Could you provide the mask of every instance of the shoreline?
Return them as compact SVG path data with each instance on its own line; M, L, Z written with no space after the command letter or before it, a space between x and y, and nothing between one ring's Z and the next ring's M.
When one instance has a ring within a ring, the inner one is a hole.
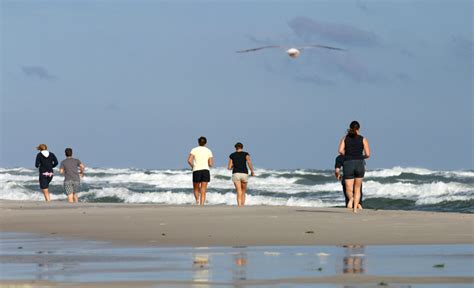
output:
M274 206L247 206L243 208L232 206L206 206L141 204L87 203L70 204L65 202L45 202L0 200L0 222L2 232L21 232L42 234L74 239L104 241L119 245L176 247L181 246L197 247L220 246L280 246L303 245L328 245L337 246L357 244L368 245L474 244L474 215L461 213L381 210L364 209L355 215L346 208L317 208Z

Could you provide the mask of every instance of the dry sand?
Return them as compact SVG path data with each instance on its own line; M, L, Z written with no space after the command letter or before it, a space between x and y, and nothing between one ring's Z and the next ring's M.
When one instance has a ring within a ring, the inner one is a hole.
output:
M117 244L153 246L243 246L272 245L335 245L358 244L366 245L387 244L472 244L474 240L474 215L470 214L403 211L364 210L355 215L345 208L312 208L290 207L250 206L242 208L227 206L169 206L134 204L107 204L87 203L71 204L63 202L39 202L9 201L1 200L0 205L0 218L1 230L7 232L30 232L79 239L102 240Z

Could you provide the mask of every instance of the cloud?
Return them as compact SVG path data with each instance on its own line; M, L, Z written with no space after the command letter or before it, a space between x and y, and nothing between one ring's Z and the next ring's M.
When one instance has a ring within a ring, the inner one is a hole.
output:
M409 74L402 72L400 72L395 75L395 78L401 81L402 82L407 82L405 83L414 82L414 80Z
M104 110L113 111L119 111L121 108L119 104L117 103L112 103L114 102L106 104L104 108L106 109Z
M404 56L405 57L414 58L415 56L415 54L409 50L405 48L403 48L399 50L400 55Z
M457 57L462 58L470 58L472 61L473 53L473 40L460 35L456 35L451 37L451 39L450 46L452 51Z
M45 67L39 66L22 66L21 68L24 74L29 77L41 79L46 80L52 80L57 79L57 77L49 72Z
M285 55L275 59L275 53L261 53L265 69L270 73L291 76L296 81L325 86L336 85L342 81L349 81L361 84L381 84L395 79L399 81L409 81L409 77L405 75L395 77L389 76L382 70L377 69L377 64L372 60L364 60L364 55L367 56L367 52L363 53L354 48L347 51L332 51L321 49L306 49L298 59L290 59ZM298 17L287 22L291 30L291 34L264 35L258 36L252 35L247 38L256 45L283 45L291 43L288 47L316 43L347 48L351 46L362 46L366 50L372 46L379 49L382 44L378 36L374 33L352 26L343 24L323 23L304 17ZM406 57L415 57L410 51L401 49L400 53ZM338 41L338 45L332 44Z
M338 70L357 82L371 81L371 77L369 74L369 70L367 66L356 58L349 55L345 57L338 59L331 64L336 65Z
M335 84L335 82L331 80L325 79L317 75L303 75L301 76L295 76L295 80L306 83L310 83L319 85L324 86L334 86Z
M365 2L358 0L360 1L356 1L356 7L366 13L370 12L369 11L367 4Z
M361 29L351 25L332 23L327 23L313 20L306 17L296 17L288 22L289 26L297 36L307 42L322 39L336 42L343 45L366 46L374 46L379 44L379 38L375 33Z
M389 79L381 73L374 71L366 62L362 60L358 54L355 54L350 51L330 51L322 49L306 49L298 59L291 59L282 51L280 57L276 58L277 54L268 52L261 54L262 63L265 70L271 73L281 75L291 75L294 80L306 83L311 83L321 86L330 86L335 85L341 81L348 80L357 83L365 83L378 84ZM251 36L248 38L257 45L270 45L281 44L270 36L262 38ZM275 37L276 40L282 37ZM289 35L288 39L293 38Z
M375 84L383 82L387 80L387 77L383 76L381 73L377 73L371 69L368 65L357 56L349 52L344 54L338 55L331 54L323 55L323 57L320 57L324 67L329 71L331 69L337 73L333 74L341 74L355 82L360 83L370 83Z

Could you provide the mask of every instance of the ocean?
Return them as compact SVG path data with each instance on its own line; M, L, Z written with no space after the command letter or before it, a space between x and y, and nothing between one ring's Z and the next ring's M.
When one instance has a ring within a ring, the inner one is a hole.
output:
M364 199L362 207L371 209L410 210L474 213L474 170L454 171L437 171L420 168L411 168L396 167L388 169L367 170L363 186ZM171 205L189 205L195 202L193 195L190 170L161 170L98 168L87 168L86 175L81 184L81 190L78 194L80 201L87 202L131 203L151 203ZM344 203L341 183L336 181L332 170L316 170L308 169L282 170L260 169L256 168L256 177L250 177L246 205L272 205L310 207L342 207ZM22 168L0 168L0 199L43 201L43 197L38 184L38 173L36 169ZM236 205L236 198L231 178L231 172L224 168L216 168L211 171L211 181L207 194L206 205ZM50 186L51 200L65 200L62 176L57 172Z

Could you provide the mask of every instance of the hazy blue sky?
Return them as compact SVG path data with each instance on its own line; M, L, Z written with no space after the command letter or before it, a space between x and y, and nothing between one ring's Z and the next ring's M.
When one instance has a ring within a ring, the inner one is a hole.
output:
M33 166L37 145L44 142L62 160L64 147L72 147L77 157L91 167L184 168L188 154L200 135L206 135L218 166L225 165L236 141L242 141L258 168L332 168L339 141L352 120L360 120L362 134L370 140L373 156L368 162L368 168L411 166L439 169L473 169L473 1L289 1L192 1L3 1L1 5L1 142L0 167ZM322 50L305 50L298 59L291 59L279 49L237 55L236 50L269 44L295 46L307 44L324 44L349 49L345 52Z

